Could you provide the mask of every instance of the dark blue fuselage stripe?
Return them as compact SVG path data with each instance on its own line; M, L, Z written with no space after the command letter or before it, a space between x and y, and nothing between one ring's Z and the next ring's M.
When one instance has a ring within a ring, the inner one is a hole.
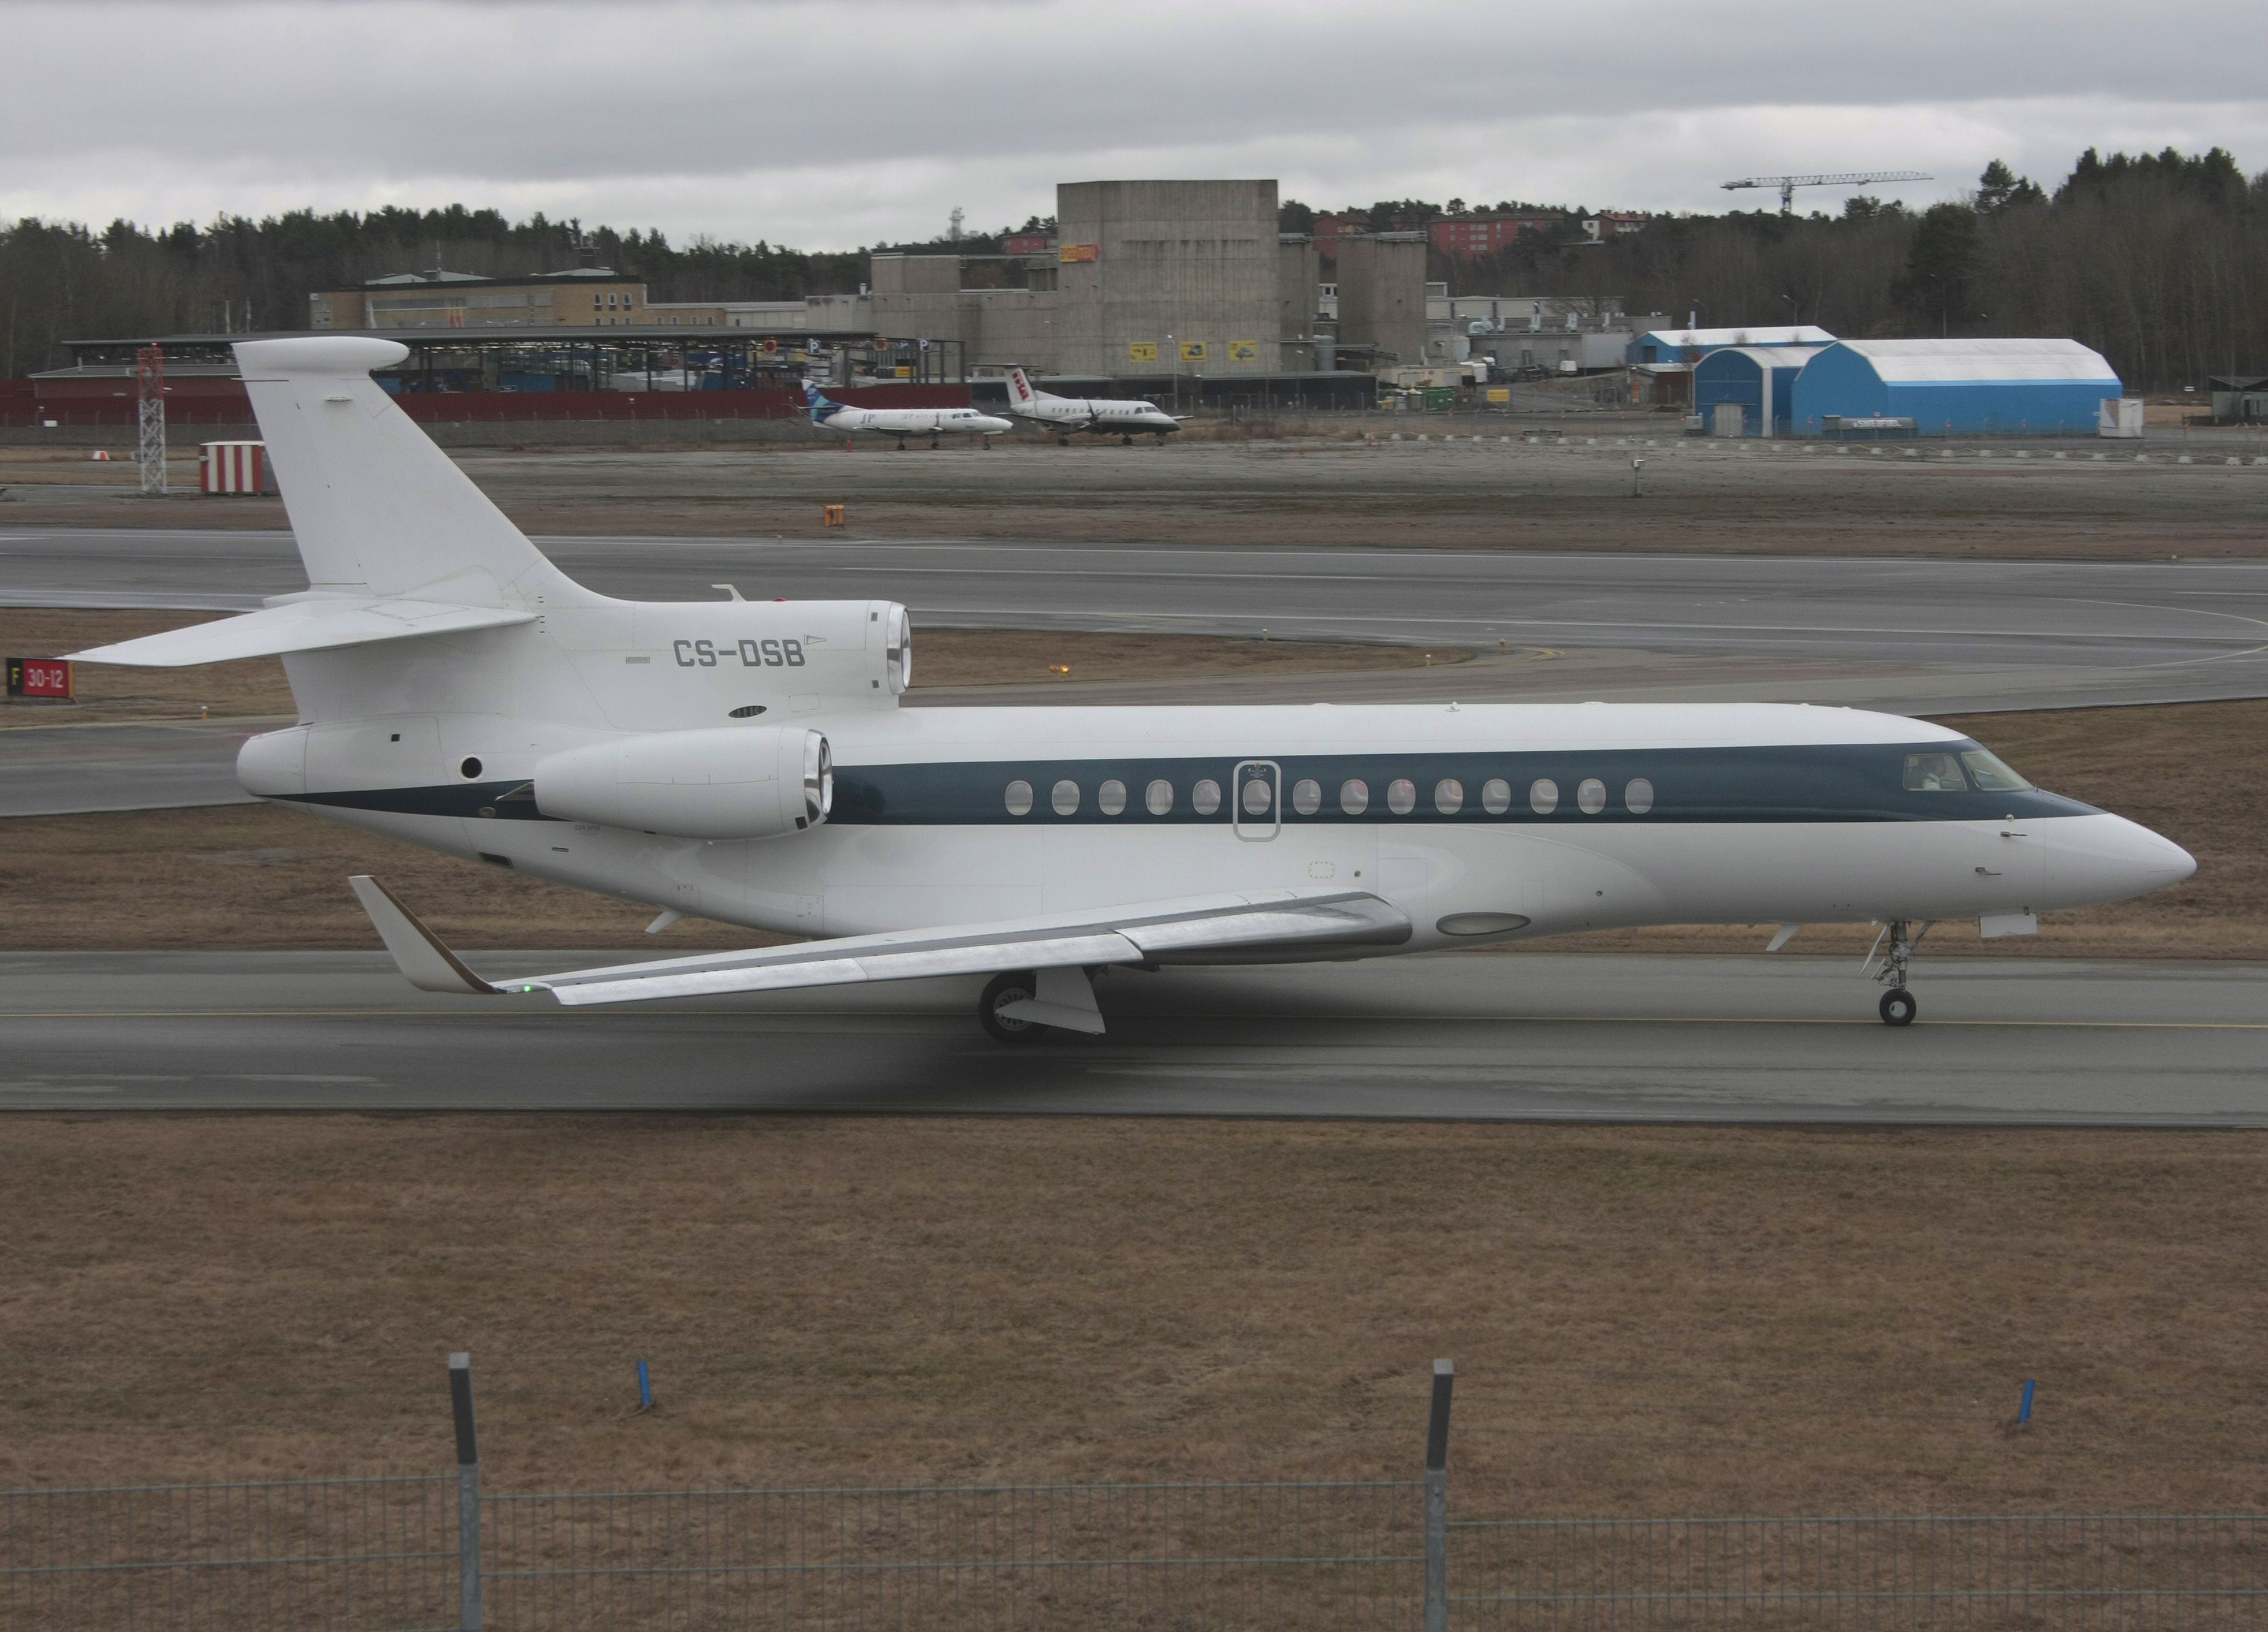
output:
M1934 743L1507 753L1469 752L1226 758L1219 756L933 762L836 767L832 823L856 826L1217 824L1231 820L1240 765L1267 766L1273 819L1285 823L1480 824L1896 822L2086 815L2093 807L2043 791L1918 791L1903 786L1906 754L1970 746ZM525 781L301 794L297 803L408 814L544 820L531 800L503 800ZM1341 807L1341 787L1351 780L1366 784L1367 807L1351 814ZM1529 788L1541 779L1555 784L1557 806L1545 813L1532 808ZM1641 813L1629 809L1625 791L1638 778L1652 785L1653 806ZM1579 789L1593 779L1603 786L1604 807L1594 814L1580 809ZM1172 787L1171 809L1153 815L1145 796L1154 781ZM1398 813L1389 806L1389 790L1397 780L1410 783L1415 808ZM1007 790L1016 781L1029 785L1032 805L1022 816L1008 810ZM1220 803L1208 812L1197 810L1193 790L1206 781L1217 785ZM1320 808L1303 815L1294 803L1301 782L1315 783ZM1498 813L1485 808L1490 781L1506 783L1510 807ZM1106 814L1099 795L1107 782L1122 784L1123 810ZM1064 782L1078 789L1076 806L1065 814L1055 809L1055 788ZM1439 784L1459 783L1461 805L1452 813L1438 807Z

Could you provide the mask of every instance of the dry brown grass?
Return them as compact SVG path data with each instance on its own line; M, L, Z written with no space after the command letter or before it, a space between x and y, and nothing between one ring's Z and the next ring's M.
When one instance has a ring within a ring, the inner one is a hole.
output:
M444 1355L475 1354L491 1487L1413 1474L1432 1357L1460 1362L1454 1472L1465 1502L1529 1512L2250 1510L2259 1496L2268 1275L2256 1246L2268 1224L2262 1136L796 1118L24 1117L0 1146L11 1246L0 1272L0 1391L11 1403L0 1480L12 1484L443 1467L449 1459ZM2042 1380L2035 1428L2005 1432L2025 1377ZM633 1362L652 1362L659 1409L633 1416Z

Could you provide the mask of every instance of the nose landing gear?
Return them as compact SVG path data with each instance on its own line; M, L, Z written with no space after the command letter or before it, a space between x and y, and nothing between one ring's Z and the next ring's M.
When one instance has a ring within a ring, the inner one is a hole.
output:
M1910 921L1894 920L1886 923L1867 959L1867 970L1887 989L1877 1005L1882 1023L1895 1026L1909 1026L1918 1015L1918 1001L1907 988L1911 952L1934 923L1925 920L1918 933L1909 934Z

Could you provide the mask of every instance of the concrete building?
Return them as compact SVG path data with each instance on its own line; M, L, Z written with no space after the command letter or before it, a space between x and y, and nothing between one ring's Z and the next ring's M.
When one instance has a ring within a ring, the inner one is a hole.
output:
M1161 361L1204 373L1276 373L1281 357L1277 183L1268 180L1205 181L1138 180L1068 183L1057 187L1057 347L1059 372L1110 374Z
M1426 240L1425 233L1416 232L1342 236L1338 242L1336 276L1339 348L1368 350L1379 363L1421 364L1426 361Z
M2119 379L2102 356L2071 339L1937 339L1839 342L1808 362L1792 388L1794 435L1823 435L1830 419L1911 419L1919 435L2094 435L2101 401L2124 394Z
M1705 429L1716 433L1719 408L1734 408L1739 414L1739 435L1763 437L1786 437L1792 434L1793 390L1798 374L1824 347L1784 346L1780 347L1727 347L1710 352L1694 365L1691 375L1693 408L1702 417Z

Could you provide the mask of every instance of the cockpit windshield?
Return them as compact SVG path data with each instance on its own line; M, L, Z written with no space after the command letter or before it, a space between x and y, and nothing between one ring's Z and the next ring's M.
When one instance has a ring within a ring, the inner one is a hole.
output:
M1990 752L1974 745L1955 749L1912 752L1904 757L1903 785L1907 791L1938 792L1963 792L1971 788L1982 792L2011 792L2029 790L2032 785Z
M1909 753L1904 760L1904 787L1908 791L1967 791L1967 786L1957 755L1949 750Z
M1991 792L2029 790L2032 785L1992 753L1979 746L1962 749L1961 756L1972 781L1980 790Z

